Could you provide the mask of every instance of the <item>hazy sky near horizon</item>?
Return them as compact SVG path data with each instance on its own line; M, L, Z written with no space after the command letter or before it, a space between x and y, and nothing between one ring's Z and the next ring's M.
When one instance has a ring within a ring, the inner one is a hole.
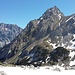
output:
M70 15L75 13L75 0L0 0L0 23L15 24L16 24L21 27L24 28L25 28L25 27L29 22L31 20L37 19L49 8L56 6L66 15Z

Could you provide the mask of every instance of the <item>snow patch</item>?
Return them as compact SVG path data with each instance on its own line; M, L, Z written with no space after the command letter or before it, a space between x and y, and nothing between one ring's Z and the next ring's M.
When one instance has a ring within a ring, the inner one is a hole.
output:
M75 38L75 34L73 34L74 39L73 37L74 40Z
M54 49L58 47L55 46L57 45L50 42L52 40L48 40L46 41L50 44L48 45L52 45Z
M72 41L69 42L73 45L69 46L67 46L67 49L73 49L74 51L75 47L74 44L75 46L75 41L70 40Z
M72 16L65 21L67 22L72 18L75 16Z
M59 20L61 19L61 14L58 14Z
M41 17L41 21L43 18L44 17Z
M75 38L75 34L73 34L73 39L69 42L73 45L69 46L67 46L67 49L73 49L74 51L75 47L74 44L75 46L75 41L73 41Z
M75 65L75 60L70 62L70 66L71 66Z
M70 54L68 55L72 58L71 59L74 57L75 53L75 51L70 50Z
M9 49L8 54L11 53L11 49L10 51Z
M69 75L73 74L74 75L75 74L75 70L65 70L65 68L63 67L61 67L57 65L55 66L45 66L38 68L40 67L35 68L35 67L30 68L32 67L26 67L28 66L23 67L19 66L21 67L16 66L18 67L5 67L1 66L0 69L0 71L2 71L6 73L8 75L41 75L39 74L46 75L51 75L49 74L56 75L63 75L68 74Z
M37 24L41 23L40 22L39 20Z
M33 47L30 48L33 49Z
M71 60L73 59L75 55L75 51L70 50L70 52L69 56L71 57L70 60L70 64L68 65L72 66L75 65L75 60Z

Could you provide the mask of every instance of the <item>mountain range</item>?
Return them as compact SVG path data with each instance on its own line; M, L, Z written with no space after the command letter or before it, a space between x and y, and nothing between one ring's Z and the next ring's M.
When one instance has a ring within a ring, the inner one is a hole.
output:
M0 48L1 48L6 45L10 43L22 30L23 29L19 27L15 24L10 24L0 23Z
M53 65L57 64L61 65L64 64L66 66L71 65L72 61L74 61L75 59L75 54L74 56L75 48L75 14L69 15L70 16L66 16L55 6L51 8L46 10L46 11L40 18L30 21L27 25L25 29L23 29L19 35L11 41L11 43L3 47L0 51L0 61L4 63L12 64L23 65L32 65L36 66L45 65Z

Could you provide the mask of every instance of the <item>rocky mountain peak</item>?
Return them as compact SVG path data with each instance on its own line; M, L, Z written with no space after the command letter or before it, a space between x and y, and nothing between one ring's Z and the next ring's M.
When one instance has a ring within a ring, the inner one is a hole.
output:
M46 12L41 16L45 19L49 18L53 15L54 16L58 16L56 17L60 20L63 15L64 17L64 14L59 10L60 9L55 6L51 8L46 10Z
M5 47L1 49L0 54L0 61L8 63L21 64L19 65L23 64L22 65L32 64L36 65L36 63L39 64L39 63L44 64L42 63L47 64L57 64L58 62L62 62L63 64L63 60L65 63L65 58L68 63L69 59L69 53L68 51L70 50L75 52L75 15L65 16L63 14L56 6L53 7L47 10L46 11L39 19L36 19L29 22L24 30L9 44ZM74 60L75 58L75 53L74 55ZM47 60L49 61L46 61Z

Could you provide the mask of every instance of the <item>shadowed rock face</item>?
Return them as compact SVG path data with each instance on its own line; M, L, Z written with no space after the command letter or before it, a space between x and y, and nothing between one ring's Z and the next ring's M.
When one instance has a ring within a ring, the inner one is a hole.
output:
M52 52L51 51L49 56L50 58L49 58L49 62L50 64L55 65L55 64L59 64L60 62L64 63L65 67L66 65L70 65L67 62L71 61L69 60L71 58L69 57L69 53L71 53L66 49L62 47L59 47L53 50ZM66 64L67 63L67 64Z
M69 65L69 63L66 62L69 62L70 60L69 54L70 52L66 49L62 47L59 47L55 49L53 51L50 51L48 49L44 49L43 47L40 46L36 46L29 52L29 54L22 60L18 60L17 63L16 63L17 65L34 65L36 67L36 66L41 66L41 65L56 65L56 64L60 64L60 62L63 63L66 66L66 65ZM66 63L67 63L67 64Z
M0 48L1 48L6 45L10 43L22 30L23 29L14 24L8 24L0 23Z
M58 47L63 47L69 49L67 50L71 49L75 49L75 42L74 44L75 38L75 14L68 16L64 16L64 15L56 6L54 7L53 7L47 10L46 11L39 19L36 19L29 22L24 30L9 44L3 48L1 49L0 54L0 60L8 63L13 63L13 64L21 62L25 64L30 60L32 60L34 57L34 60L38 59L39 61L39 59L41 60L42 59L43 61L44 59L40 58L40 56L42 53L42 52L46 53L44 52L49 51L49 53ZM34 54L36 55L32 55L34 56L30 58L33 58L31 59L28 57L30 53L30 52ZM40 46L40 49L37 48L37 46ZM52 61L54 61L53 58ZM34 62L33 60L32 62ZM59 58L59 55L58 56Z

